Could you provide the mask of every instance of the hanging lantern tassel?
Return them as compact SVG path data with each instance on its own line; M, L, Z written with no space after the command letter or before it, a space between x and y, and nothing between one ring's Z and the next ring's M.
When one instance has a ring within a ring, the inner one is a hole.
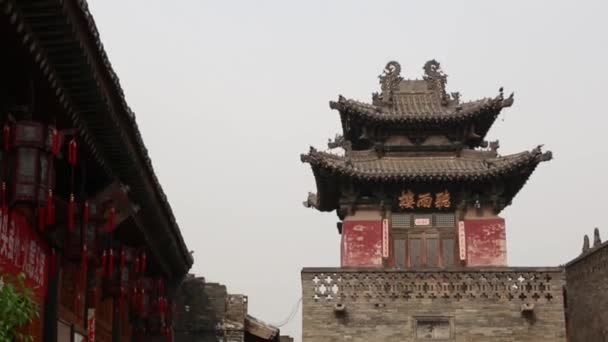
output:
M140 260L138 256L136 256L134 265L135 269L134 268L135 274L138 274L140 270Z
M124 268L126 264L126 252L124 248L121 249L120 258L120 266L121 270L124 269Z
M8 151L10 147L10 127L8 123L5 123L3 129L3 148L5 152L9 152Z
M142 285L139 301L139 308L141 313L143 314L144 312L145 293L145 287L144 289Z
M77 288L78 296L79 299L82 291L83 292L84 291L87 278L87 269L88 251L86 243L84 243L82 248L82 252L80 270L80 275ZM79 309L79 305L75 308Z
M111 247L109 251L108 270L108 277L111 278L113 277L114 259L114 255L113 250Z
M47 226L52 225L55 223L55 211L53 195L53 192L50 188L48 191L47 201L46 212L46 224Z
M78 292L75 297L74 306L74 310L77 314L79 316L81 315L79 314L81 310L79 310L81 301L81 295L79 290L78 288Z
M119 311L122 312L123 312L124 308L125 290L124 287L121 286L118 300Z
M88 248L86 243L84 243L82 249L81 269L81 277L84 279L83 284L86 282L86 278L88 262Z
M84 202L82 218L84 227L87 227L89 222L90 212L88 201L86 201Z
M143 252L141 258L141 265L140 270L142 274L145 274L147 266L147 259L146 254L147 253Z
M133 309L135 309L137 305L137 301L138 293L137 287L135 284L133 287L131 299L131 306L133 311L136 311Z
M162 297L159 297L158 300L158 313L159 317L162 316L163 310L163 302Z
M107 275L106 273L107 259L107 254L106 250L103 250L101 258L102 278L103 277L104 279Z
M52 141L51 148L51 153L56 157L59 151L59 135L57 130L56 129L52 129L51 134L51 143Z
M97 295L97 288L95 287L91 289L91 300L92 304L91 305L95 308L98 300Z
M51 256L50 269L50 273L53 278L55 274L57 269L57 259L56 252L54 248L51 248Z
M7 191L6 182L2 182L1 187L1 199L2 203L1 205L2 215L6 215L8 214L8 210Z
M115 213L116 215L115 208L113 207L111 207L109 211L106 231L109 233L113 231L115 227L114 228L115 222Z
M74 224L75 206L75 200L73 192L70 196L68 207L68 221L67 223L69 232L72 232L74 228Z
M43 206L42 206L38 208L38 225L41 232L44 232L46 225L45 218L46 220L46 208Z

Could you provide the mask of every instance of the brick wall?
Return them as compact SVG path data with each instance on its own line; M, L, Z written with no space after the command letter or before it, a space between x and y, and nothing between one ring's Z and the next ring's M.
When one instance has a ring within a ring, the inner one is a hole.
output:
M175 301L176 306L174 321L175 341L219 341L217 330L225 316L227 291L225 286L215 283L206 283L204 278L191 278L185 280L177 293Z
M608 241L587 251L582 255L566 265L568 333L570 342L583 342L594 341L601 342L608 341Z
M566 341L563 296L564 275L562 268L502 268L464 269L444 271L411 271L359 269L303 269L302 274L303 302L303 342L362 341L395 342L425 340L484 342L518 341L549 342ZM522 304L528 304L528 310L522 310Z

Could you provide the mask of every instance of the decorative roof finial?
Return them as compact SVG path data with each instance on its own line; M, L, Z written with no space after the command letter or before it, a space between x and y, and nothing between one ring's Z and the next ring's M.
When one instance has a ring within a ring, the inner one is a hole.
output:
M304 207L309 208L317 208L318 206L318 197L315 193L309 192L306 201L303 202Z
M589 249L590 248L590 244L588 235L585 234L584 236L584 240L583 244L582 253L586 253Z
M399 84L403 79L400 74L401 70L401 67L399 63L395 61L388 62L383 71L382 75L378 76L381 89L381 94L378 95L377 93L373 94L374 102L382 103L388 105L392 104L394 92L399 89Z
M345 141L344 137L342 135L336 134L335 138L332 140L333 139L328 139L328 148L330 149L334 149L340 147L342 147Z
M599 246L602 242L600 236L599 229L596 227L594 230L594 235L593 248L595 248Z
M433 59L426 62L423 68L425 74L423 77L428 83L429 89L433 89L438 90L441 100L442 105L447 105L450 99L448 94L446 93L447 75L443 73L443 72L440 66L440 63Z

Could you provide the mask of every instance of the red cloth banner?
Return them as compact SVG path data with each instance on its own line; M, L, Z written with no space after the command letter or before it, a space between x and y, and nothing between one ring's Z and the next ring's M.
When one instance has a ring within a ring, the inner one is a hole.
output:
M382 220L346 220L343 222L342 235L341 262L341 267L382 267Z
M48 265L50 261L49 249L47 245L36 233L26 219L26 218L17 212L11 213L9 222L9 216L0 212L0 268L2 273L7 273L16 275L22 272L25 274L25 284L32 289L37 297L43 300L46 296L48 281Z
M506 245L505 222L503 218L494 218L492 219L473 219L465 220L466 248L467 266L507 266Z

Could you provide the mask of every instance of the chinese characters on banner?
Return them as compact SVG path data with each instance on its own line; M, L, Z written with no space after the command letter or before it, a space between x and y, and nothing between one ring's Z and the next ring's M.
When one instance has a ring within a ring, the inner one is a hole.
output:
M382 257L386 259L387 258L389 258L389 228L388 219L383 219L382 222Z
M85 342L95 342L95 324L96 324L95 320L96 320L95 314L95 310L94 308L90 308L87 310L88 324L87 323L88 330L87 332L88 338Z
M0 268L5 272L17 275L19 273L23 272L25 276L25 284L32 289L37 297L44 298L46 294L48 273L49 254L48 249L44 242L40 239L26 219L19 212L11 213L10 218L0 211Z
M466 259L466 240L465 229L465 225L464 221L459 221L458 224L458 229L459 249L459 257L461 261L465 261Z
M447 190L433 194L429 192L424 193L414 194L411 190L407 190L402 192L398 199L399 201L399 207L403 209L426 208L433 208L442 209L451 207L451 199L450 194Z

